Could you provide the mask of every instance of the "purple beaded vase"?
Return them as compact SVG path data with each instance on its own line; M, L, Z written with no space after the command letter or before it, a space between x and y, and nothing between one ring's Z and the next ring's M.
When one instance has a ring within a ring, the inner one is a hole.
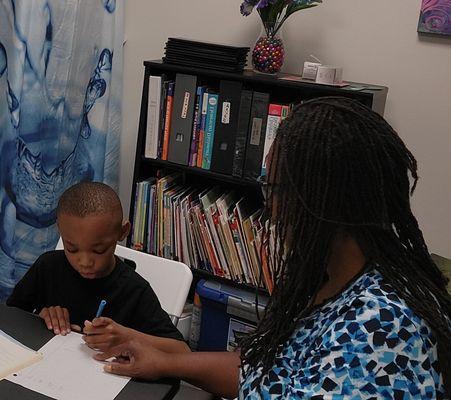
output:
M284 62L284 47L282 39L279 35L271 36L263 35L260 36L255 45L252 52L252 62L255 70L262 73L274 74L280 71Z

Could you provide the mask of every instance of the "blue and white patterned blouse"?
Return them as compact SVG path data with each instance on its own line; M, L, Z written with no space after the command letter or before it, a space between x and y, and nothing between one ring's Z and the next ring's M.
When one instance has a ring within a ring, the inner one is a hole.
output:
M263 399L393 399L397 400L416 399L442 399L444 395L443 381L439 371L436 342L425 322L413 313L403 300L399 298L378 272L373 270L362 275L351 284L340 295L314 310L310 316L300 321L297 329L286 343L283 350L276 358L274 367L263 378L261 389ZM245 381L241 376L240 399L260 399L256 378L261 373L260 369L251 373Z

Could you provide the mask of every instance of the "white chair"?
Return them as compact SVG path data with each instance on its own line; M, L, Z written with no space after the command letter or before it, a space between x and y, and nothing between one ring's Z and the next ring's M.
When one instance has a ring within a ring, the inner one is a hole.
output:
M167 312L176 327L182 313L192 281L192 273L188 266L182 263L141 252L120 245L116 245L115 255L124 259L133 261L136 265L136 272L149 282L160 302L163 309ZM63 249L62 239L60 238L56 247L57 250Z

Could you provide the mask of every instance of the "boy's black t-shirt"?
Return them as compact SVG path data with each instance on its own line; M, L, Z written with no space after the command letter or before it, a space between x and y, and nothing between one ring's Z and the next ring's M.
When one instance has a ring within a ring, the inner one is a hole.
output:
M121 260L117 258L116 266L108 277L96 279L86 279L80 276L71 266L62 250L48 252L40 256L18 283L7 301L7 305L17 307L30 312L39 313L43 307L60 306L68 309L71 323L83 327L85 319L90 321L94 318L101 300L105 299L107 303L102 314L125 326L151 335L182 340L182 336L172 323L167 314L162 308L156 295L147 281Z

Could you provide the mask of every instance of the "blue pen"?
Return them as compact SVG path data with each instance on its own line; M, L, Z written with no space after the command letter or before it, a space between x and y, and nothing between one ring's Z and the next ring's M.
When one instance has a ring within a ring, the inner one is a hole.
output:
M106 304L106 300L101 300L101 301L98 308L96 315L95 319L96 318L99 318L101 315Z

